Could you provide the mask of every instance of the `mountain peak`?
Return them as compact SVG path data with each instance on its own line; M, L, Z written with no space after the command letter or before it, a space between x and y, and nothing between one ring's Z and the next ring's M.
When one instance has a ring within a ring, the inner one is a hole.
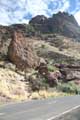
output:
M44 23L47 19L47 17L43 15L39 15L35 16L35 17L31 19L29 23L36 24L44 24Z
M56 18L56 19L61 18L62 20L66 20L78 26L78 24L73 15L72 14L70 15L69 13L65 12L58 12L57 14L53 14L53 19Z
M53 14L53 16L49 18L45 17L46 16L40 15L36 16L30 20L29 24L31 24L37 32L40 31L38 32L45 33L52 33L50 34L54 33L58 33L65 36L78 39L80 38L80 27L75 19L73 15L71 15L66 12L58 12L57 14Z

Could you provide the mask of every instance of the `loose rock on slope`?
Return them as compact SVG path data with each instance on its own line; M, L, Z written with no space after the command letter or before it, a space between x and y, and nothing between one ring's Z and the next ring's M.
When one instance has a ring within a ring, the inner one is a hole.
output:
M27 68L33 68L37 66L38 62L38 58L32 47L32 43L31 45L30 42L26 39L24 37L20 31L14 31L11 43L10 43L8 51L8 56L11 62L12 61L18 68L23 70Z

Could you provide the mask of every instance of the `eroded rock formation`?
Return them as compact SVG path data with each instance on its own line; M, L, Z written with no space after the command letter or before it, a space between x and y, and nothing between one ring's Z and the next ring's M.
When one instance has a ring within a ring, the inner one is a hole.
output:
M8 51L8 56L11 62L12 61L15 65L16 63L16 65L18 68L23 70L27 68L33 68L37 66L38 62L38 58L35 52L34 51L33 47L32 47L31 43L28 43L30 42L26 39L24 37L20 31L15 31L13 34L11 43L10 43Z

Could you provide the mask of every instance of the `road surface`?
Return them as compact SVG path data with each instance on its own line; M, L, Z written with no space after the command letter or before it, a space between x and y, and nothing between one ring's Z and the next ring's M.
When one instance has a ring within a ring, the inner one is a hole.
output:
M79 95L77 96L69 96L58 98L51 98L44 100L34 100L27 102L18 103L14 104L9 104L1 106L0 107L0 120L59 120L58 118L60 118L60 120L68 120L70 119L62 119L61 117L66 115L70 113L72 111L76 111L77 109L80 113L80 97ZM77 120L79 119L75 119L73 120Z

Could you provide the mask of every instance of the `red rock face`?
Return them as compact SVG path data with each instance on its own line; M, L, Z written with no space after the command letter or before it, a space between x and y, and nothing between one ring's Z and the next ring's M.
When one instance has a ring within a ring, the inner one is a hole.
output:
M12 40L9 46L8 52L8 56L11 61L15 64L16 64L16 65L18 68L23 70L24 69L29 68L33 68L37 66L38 62L38 58L36 54L35 54L33 49L31 43L28 43L30 42L26 40L22 34L23 33L18 32L14 32L12 38Z

